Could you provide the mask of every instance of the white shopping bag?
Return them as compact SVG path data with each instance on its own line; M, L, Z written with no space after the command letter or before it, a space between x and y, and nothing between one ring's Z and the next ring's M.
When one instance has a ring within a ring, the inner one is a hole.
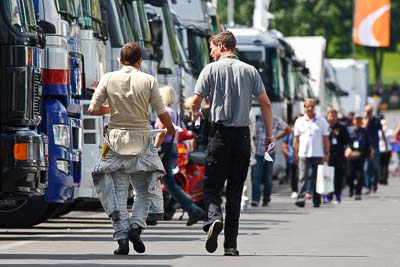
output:
M322 165L318 165L317 175L316 188L317 193L324 195L328 194L334 191L334 167L329 166L326 164Z

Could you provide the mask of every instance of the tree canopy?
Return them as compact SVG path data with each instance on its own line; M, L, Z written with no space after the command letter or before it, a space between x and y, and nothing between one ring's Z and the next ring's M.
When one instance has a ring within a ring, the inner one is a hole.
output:
M274 20L270 22L270 28L274 28L280 31L286 36L309 36L320 35L325 37L327 41L326 57L331 58L345 58L353 56L354 49L359 54L363 54L374 58L378 52L382 53L387 50L393 51L397 51L397 47L400 41L400 0L391 0L391 45L388 49L362 47L353 45L352 36L354 1L344 0L333 1L327 0L271 0L269 11L275 16ZM244 25L251 26L254 6L254 0L235 0L235 23ZM218 12L221 18L222 23L226 23L227 18L226 13L227 0L218 0ZM376 78L380 78L377 72Z

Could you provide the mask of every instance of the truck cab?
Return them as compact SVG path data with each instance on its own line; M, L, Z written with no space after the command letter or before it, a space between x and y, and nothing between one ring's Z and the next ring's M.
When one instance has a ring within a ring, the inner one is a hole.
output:
M83 122L83 136L82 163L81 182L79 188L76 188L76 196L81 200L93 199L97 197L94 187L91 175L93 168L100 158L101 147L103 142L102 138L103 130L103 117L97 116L92 116L87 113L91 98L101 78L104 74L110 62L107 62L106 55L106 42L109 41L106 22L106 11L101 9L100 0L82 0L82 12L80 13L79 20L81 31L81 45L85 60L85 66L90 66L85 69L86 86L84 89L84 97L82 101L83 106L81 115Z
M283 103L285 99L284 96L282 73L282 68L279 56L280 50L281 48L278 39L272 34L268 32L264 32L253 28L245 28L238 27L236 28L227 28L234 34L237 41L237 54L239 59L253 66L258 70L260 74L268 95L272 103L273 114L280 117L285 118L286 110Z
M185 98L193 95L196 81L201 71L207 64L211 62L210 55L209 44L208 40L211 36L211 34L219 30L219 26L216 15L212 16L209 15L209 9L214 6L209 6L208 1L200 0L191 1L185 0L181 0L171 5L171 10L176 17L175 20L175 26L177 31L177 35L188 60L191 72L185 73L184 77L185 90L183 94ZM212 17L215 17L215 25L211 25Z
M80 53L80 43L79 27L77 23L77 7L78 1L52 0L34 0L36 12L39 19L38 23L44 31L47 45L42 58L43 77L42 81L43 91L43 101L42 106L43 116L40 124L41 130L49 136L49 180L45 198L48 203L63 203L73 198L75 189L80 183L82 139L82 122L80 117L82 90L83 57Z
M41 132L38 126L42 119L41 106L42 89L41 82L41 54L46 42L43 34L37 24L32 0L4 0L0 6L0 86L1 90L0 105L0 227L10 227L27 226L41 215L34 207L36 197L43 196L47 185L47 136Z
M157 68L158 81L160 85L170 85L176 89L179 96L181 86L181 70L180 68L181 60L178 49L177 41L175 35L175 28L169 4L164 1L146 1L145 9L151 32L155 54L158 62Z

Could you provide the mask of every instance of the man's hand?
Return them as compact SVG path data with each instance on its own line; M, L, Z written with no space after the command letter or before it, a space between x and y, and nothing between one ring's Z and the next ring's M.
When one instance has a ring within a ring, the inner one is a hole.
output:
M107 105L101 105L99 109L95 111L91 105L90 105L88 109L88 113L93 116L100 116L110 113L110 107Z
M352 151L353 150L349 147L347 147L345 151L345 154L344 155L346 159L350 159Z
M204 117L201 111L196 111L198 112L190 112L190 116L192 121L195 122L198 118L203 119Z

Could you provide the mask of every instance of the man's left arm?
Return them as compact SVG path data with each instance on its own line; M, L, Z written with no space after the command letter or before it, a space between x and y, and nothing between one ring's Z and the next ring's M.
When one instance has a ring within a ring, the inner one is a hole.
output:
M267 95L266 93L263 93L257 96L257 97L260 107L264 124L265 130L265 148L267 152L267 146L275 141L273 136L272 135L272 106L270 100Z

